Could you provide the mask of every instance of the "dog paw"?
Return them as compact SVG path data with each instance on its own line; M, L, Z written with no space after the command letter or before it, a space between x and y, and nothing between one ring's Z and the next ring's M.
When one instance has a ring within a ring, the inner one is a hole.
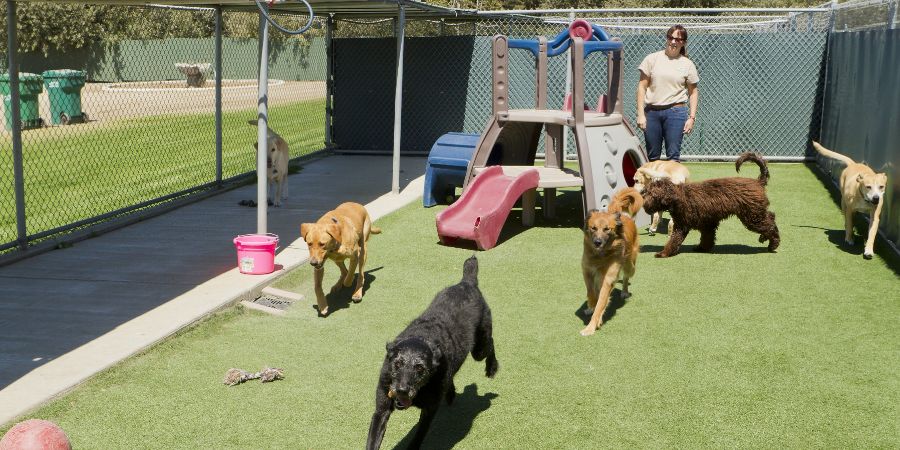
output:
M648 235L650 236L654 236L656 234L656 230L654 229L648 229Z
M591 327L586 327L580 331L581 336L590 336L592 335L597 331Z
M594 308L585 307L582 311L584 315L592 315L594 311Z
M655 257L658 258L665 258L670 256L661 251L654 254Z
M620 293L620 298L623 300L630 298L632 295L630 292L624 291Z
M319 317L327 317L329 313L330 312L328 307L326 307L322 309L319 309L318 313Z
M872 251L868 250L866 250L863 254L864 259L869 260L871 260L872 259L874 255Z
M486 364L486 368L485 373L488 378L494 378L499 369L499 364L496 358L489 358Z
M354 303L358 303L361 302L363 297L361 293L359 294L354 294L351 298L351 299Z

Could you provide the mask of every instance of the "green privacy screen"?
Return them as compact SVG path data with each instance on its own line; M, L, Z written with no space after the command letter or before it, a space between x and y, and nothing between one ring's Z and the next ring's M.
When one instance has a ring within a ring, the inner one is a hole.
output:
M765 156L801 158L808 155L808 140L818 134L826 37L824 32L780 33L708 34L692 36L688 45L689 55L697 64L700 75L700 104L695 132L685 140L682 156L728 157L749 150L761 151ZM491 112L491 37L446 36L406 38L405 44L403 108L401 146L403 153L426 153L439 136L450 131L480 133ZM349 38L334 40L334 141L340 149L388 151L393 148L393 113L396 55L396 41L392 38ZM625 55L624 103L626 116L634 124L635 110L634 94L638 78L637 67L645 55L663 49L662 33L624 35ZM510 104L512 108L528 108L534 105L534 59L529 52L512 49L510 55ZM598 95L606 91L606 57L601 53L594 53L586 61L586 98L590 106L596 106ZM559 109L564 98L566 62L563 56L549 60L548 106Z
M877 171L887 173L889 184L881 217L881 228L895 245L900 243L900 197L896 194L900 188L900 70L900 29L857 32L835 33L831 36L821 135L822 144L859 162L864 162ZM836 180L844 166L829 160L821 160L822 166Z

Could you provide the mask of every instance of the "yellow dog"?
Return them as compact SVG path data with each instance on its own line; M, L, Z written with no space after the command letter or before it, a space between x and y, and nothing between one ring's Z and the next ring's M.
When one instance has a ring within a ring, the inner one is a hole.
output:
M364 268L367 256L367 242L370 234L381 234L381 229L373 226L367 211L363 205L347 201L320 217L316 223L302 223L300 230L301 236L306 242L310 252L309 262L314 268L315 291L320 315L325 316L329 313L328 306L322 287L324 272L324 264L327 258L334 261L341 271L341 277L331 289L331 294L342 287L350 287L353 281L354 275L358 268L358 275L352 299L356 304L362 300L364 281ZM349 258L349 270L343 263Z

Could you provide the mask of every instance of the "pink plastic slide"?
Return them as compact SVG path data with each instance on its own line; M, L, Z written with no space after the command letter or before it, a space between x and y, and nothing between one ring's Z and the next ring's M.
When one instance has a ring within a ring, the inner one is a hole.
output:
M527 170L516 177L504 175L502 166L490 166L475 177L471 184L454 204L436 215L436 224L440 241L446 245L460 238L474 240L479 249L486 250L495 246L501 230L516 200L526 191L538 187L539 173L536 169Z

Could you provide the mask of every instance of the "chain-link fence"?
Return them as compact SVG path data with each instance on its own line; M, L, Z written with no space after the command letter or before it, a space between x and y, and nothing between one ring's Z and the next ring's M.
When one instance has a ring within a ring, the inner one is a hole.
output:
M215 41L216 10L210 9L183 9L115 6L104 11L129 26L93 40L85 47L18 53L23 116L31 113L22 132L22 160L24 187L24 217L27 239L33 243L49 237L58 238L87 226L201 191L241 182L240 176L254 172L257 129L246 122L257 117L258 29L258 13L222 12L221 158L219 163L215 114L216 80ZM271 31L269 66L269 125L288 141L292 158L323 149L325 114L325 47L323 22L318 20L311 31L296 38ZM18 240L11 131L10 96L6 94L4 126L0 131L0 171L5 182L0 185L0 252L16 248ZM306 22L307 16L274 15L278 22L294 29ZM19 17L29 19L28 6L43 6L39 3L19 6ZM1 64L8 65L5 53Z
M682 154L686 158L721 158L756 149L773 158L800 159L806 157L807 144L820 119L821 83L830 14L826 9L787 15L732 14L628 16L621 14L582 17L605 28L610 35L622 38L625 46L624 113L634 124L636 103L634 88L639 80L637 67L645 55L663 49L665 31L672 23L683 23L690 32L689 54L700 71L700 107L694 133L685 141ZM480 133L491 113L491 35L502 34L515 38L534 39L540 34L551 38L566 28L571 19L549 15L521 16L494 16L475 22L419 21L409 23L406 29L402 147L404 152L425 154L440 135L450 131ZM396 50L391 21L363 23L339 21L335 50L335 144L349 150L391 150L393 138L393 86L395 74ZM535 105L534 58L528 51L510 50L510 108L530 108ZM607 62L604 54L596 53L585 61L585 97L592 108L607 88ZM567 89L567 56L550 58L548 70L548 108L561 108ZM568 146L570 157L575 148L570 135ZM370 126L357 126L364 119Z
M9 101L4 106L5 119L0 138L0 255L14 250L24 242L54 240L69 233L189 195L247 178L254 171L256 130L246 122L256 116L259 18L255 12L222 11L222 112L221 145L217 145L215 113L215 36L217 9L102 6L91 20L102 23L85 45L56 48L41 36L20 43L17 55L23 99L26 130L22 134L23 189L16 189ZM828 32L896 27L898 0L867 0L825 5L796 12L604 12L578 15L601 26L625 43L624 113L634 123L637 67L644 55L662 49L664 32L672 23L684 24L690 35L688 50L700 71L700 107L694 133L684 142L683 157L720 158L755 149L774 159L802 159L808 155L808 140L818 134ZM396 64L395 19L338 19L334 21L331 65L333 107L326 106L327 48L326 20L317 18L311 30L297 37L270 32L269 85L270 126L287 139L293 157L305 155L331 144L345 150L388 151L392 149ZM485 14L406 22L401 144L405 153L426 153L440 135L452 131L480 133L491 112L491 36L498 34L527 39L558 34L571 21L569 14ZM510 55L510 108L528 108L534 106L534 62L531 53L513 50ZM554 57L549 61L548 108L561 108L568 84L566 57ZM597 53L586 60L586 100L592 108L606 87L606 58ZM278 14L275 19L292 29L306 23L306 16ZM22 5L17 16L39 24L49 20ZM82 78L66 69L84 72L77 108L68 100L76 96L66 84L80 85ZM17 207L16 192L24 192L23 209ZM5 52L6 26L0 32L0 46ZM5 70L8 56L3 53L0 65Z
M825 4L833 8L833 31L838 32L895 29L900 25L900 17L897 12L900 1L896 0L856 0L842 3Z

